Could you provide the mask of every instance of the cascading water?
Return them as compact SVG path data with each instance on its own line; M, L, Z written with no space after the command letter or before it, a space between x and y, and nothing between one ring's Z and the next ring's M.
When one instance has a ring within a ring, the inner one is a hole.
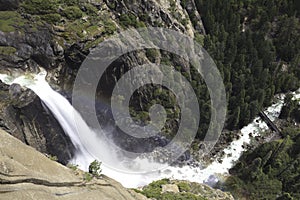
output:
M5 83L10 85L14 83L20 84L21 86L29 88L34 91L52 112L61 125L65 132L70 138L72 142L77 149L77 152L71 163L76 164L83 170L87 170L89 163L95 159L86 149L77 133L79 131L84 131L85 135L89 142L96 142L98 147L97 151L102 152L100 156L107 156L111 161L111 163L120 162L120 159L115 151L104 138L100 136L90 129L80 115L64 97L53 90L45 80L46 72L42 72L37 75L25 75L15 78L4 74L0 74L0 79ZM242 146L250 143L250 132L253 136L257 136L262 131L268 129L268 125L257 117L253 122L241 130L242 136L237 140L232 142L228 148L224 149L225 154L221 164L217 161L212 162L209 166L203 169L188 166L180 167L169 166L163 170L144 174L129 174L125 172L117 171L109 167L104 164L102 167L104 174L120 182L126 187L137 187L145 185L155 180L166 178L172 178L182 180L187 180L201 183L209 181L213 182L217 181L211 178L218 174L224 175L228 174L228 170L232 167L233 163L238 160L244 149ZM278 117L283 104L284 95L280 95L277 102L267 109L266 113L271 120L274 120ZM140 161L139 165L151 167L152 163L142 160L144 163ZM300 98L300 91L294 94L294 98ZM76 124L74 119L76 116Z
M85 137L92 146L97 146L97 151L102 153L100 157L106 160L110 160L110 164L118 164L123 161L118 156L115 150L110 146L111 142L107 141L107 138L103 137L98 133L96 134L93 130L89 128L85 121L81 118L80 114L76 111L68 101L68 100L58 93L53 90L45 80L46 72L42 72L37 75L27 74L15 78L4 74L0 74L0 80L7 84L18 84L34 91L51 111L60 124L67 135L69 136L77 151L75 157L69 162L86 171L89 165L95 158L90 154L82 143L82 138L79 137L78 132L84 133ZM146 184L149 182L143 179L142 176L138 174L128 174L125 172L121 172L108 167L103 162L102 168L102 172L106 175L117 180L127 187L135 187ZM138 159L136 160L139 167L151 168L151 165L158 165L158 163L151 163L144 159ZM130 164L134 166L135 162Z

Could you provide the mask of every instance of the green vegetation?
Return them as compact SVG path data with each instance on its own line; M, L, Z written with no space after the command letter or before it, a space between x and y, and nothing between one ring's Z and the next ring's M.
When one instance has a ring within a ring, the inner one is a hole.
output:
M58 37L57 40L62 41L58 38L61 37L68 43L73 43L85 39L88 41L84 49L87 50L91 47L96 46L99 42L103 41L103 38L108 35L113 34L117 28L114 22L110 18L109 13L106 11L100 13L98 8L92 4L85 1L75 0L25 0L21 5L22 9L17 12L24 12L30 14L30 18L39 22L51 24L56 25L58 29L63 30L58 33ZM14 31L13 27L9 27L8 31ZM92 36L96 38L95 40L91 40Z
M160 54L159 55L159 50L157 49L147 49L146 51L146 55L148 59L152 62L155 62L155 60Z
M81 18L83 14L79 7L75 6L68 6L70 7L66 7L63 11L63 15L68 19L71 20L75 20Z
M50 14L46 14L41 16L41 19L47 22L48 23L52 24L56 24L56 23L61 21L62 17L60 14L56 13L52 13Z
M64 4L68 6L72 6L77 5L80 3L80 0L59 0L60 5L61 4Z
M89 173L94 177L95 177L99 178L101 175L102 170L101 167L101 162L100 162L96 160L92 162L89 166Z
M50 154L49 159L53 161L58 161L58 160L57 156L53 156L51 155Z
M289 134L284 139L264 144L253 151L249 151L244 154L237 165L231 170L232 177L227 180L225 184L225 188L233 193L237 198L246 197L249 199L261 199L262 197L265 199L275 199L281 197L277 199L284 199L284 197L290 196L296 199L300 198L299 186L300 166L300 151L299 128L292 138Z
M104 32L108 34L112 34L117 30L116 26L114 22L110 20L105 20L104 22L103 20L104 30L105 28Z
M128 13L130 14L122 14L119 19L120 23L120 24L123 28L127 28L131 26L137 28L145 27L145 25L142 21L138 20L137 16L134 15L134 14Z
M204 44L204 35L202 35L196 32L195 34L195 38L196 42L197 42L201 45L203 46Z
M58 8L58 1L56 0L25 0L22 4L22 6L27 13L32 14L45 14L56 13Z
M85 172L83 175L83 179L88 182L92 180L94 178L100 178L101 176L101 162L100 162L96 160L91 163L90 162L89 168L89 172ZM76 170L78 166L70 165L68 167L74 170L74 171Z
M188 183L184 182L181 182L177 184L178 187L180 192L190 192L191 188Z
M198 10L201 15L207 34L205 36L195 33L195 40L202 44L214 60L219 69L224 81L228 103L227 121L224 127L230 131L238 129L250 123L258 114L263 108L270 105L275 94L298 89L300 86L300 48L300 31L299 14L292 0L271 0L266 3L265 1L251 0L247 1L241 0L226 1L212 0L208 1L200 0L196 0ZM178 57L162 51L158 54L153 50L147 50L146 55L151 62L155 62L155 57L160 57L161 63L172 66L190 81L195 92L198 98L201 118L197 135L197 139L203 139L209 126L211 114L211 105L209 93L203 79L198 73L193 66L189 69L178 61ZM133 100L131 113L134 118L140 118L146 121L150 118L146 117L147 110L153 103L151 95L143 87L143 92L146 96L142 100L143 104L140 108L136 108L139 102ZM134 26L138 19L146 19L146 16L140 15L137 17L132 14L125 14L120 16L120 22L123 27ZM163 95L154 97L156 102L162 105L173 103L173 98L171 93L168 99ZM168 116L170 126L166 126L165 129L172 133L172 128L176 127L174 120L178 115ZM171 109L169 113L175 113L176 105L165 110ZM171 5L170 10L175 10L174 1L170 1ZM169 79L179 82L178 77L174 76ZM166 93L163 88L161 93Z
M84 180L88 182L90 182L93 178L93 177L90 173L86 172L84 174Z
M229 190L236 198L259 199L275 199L279 200L286 199L300 199L300 185L299 181L300 173L300 128L294 125L294 121L300 118L295 118L291 115L283 115L290 118L291 123L287 123L283 126L282 137L284 138L263 144L256 149L245 152L238 162L230 171L233 176L228 178L223 189ZM293 103L288 96L287 98L285 106L286 108L281 111L281 116L288 110L293 110ZM297 104L299 106L298 102L296 100Z
M223 77L229 102L228 107L228 118L226 128L231 129L237 129L247 124L257 115L259 110L266 106L270 105L274 94L297 89L300 87L299 79L300 75L300 30L299 13L294 0L274 0L266 1L252 0L246 1L242 0L224 1L212 0L208 1L200 0L196 0L197 8L201 14L207 34L204 39L204 47L213 58L219 69ZM208 102L204 97L207 93L202 89L202 84L195 85L195 90L200 91L202 104L207 104ZM198 137L202 135L205 129L198 131ZM207 113L201 111L201 116L208 117ZM199 81L192 77L192 81L199 83Z
M21 17L20 14L15 11L0 11L0 31L7 32L11 32L15 31L17 26L22 26L24 25L24 21Z
M67 164L67 167L73 170L74 171L76 171L78 169L78 165L71 164Z
M185 190L190 190L189 186L186 183L182 182L177 183L177 186L183 190L181 191L180 189L180 193L174 193L168 192L162 193L162 186L168 184L176 184L167 179L162 179L162 180L151 182L148 186L144 187L142 191L138 190L135 190L135 191L144 195L149 198L151 198L157 200L186 200L184 199L193 200L205 200L207 199L202 197L195 194L191 193L188 191Z
M300 106L299 101L295 100L292 100L292 97L294 97L290 94L288 94L285 99L285 102L281 112L279 118L284 119L292 120L296 120L298 123L300 119Z
M12 55L16 52L16 48L7 46L0 46L0 54L5 55Z
M228 178L222 188L223 189L229 191L238 199L270 199L285 200L300 199L300 151L300 130L299 126L295 125L295 121L299 120L299 116L292 113L299 113L299 101L293 100L291 95L287 95L284 106L280 114L281 118L288 119L281 126L282 139L272 141L261 145L257 148L253 150L249 150L243 154L239 161L230 171L231 177Z

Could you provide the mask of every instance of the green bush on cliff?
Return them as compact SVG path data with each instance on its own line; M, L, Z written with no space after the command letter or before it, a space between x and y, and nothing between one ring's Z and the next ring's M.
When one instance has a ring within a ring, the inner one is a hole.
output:
M94 160L89 166L89 173L94 177L95 177L99 178L101 174L102 171L101 166L101 162L100 162L96 160Z
M22 6L25 10L27 13L32 14L45 14L56 13L58 8L58 4L57 0L25 0L22 4Z
M192 189L191 188L188 183L184 182L181 182L177 184L178 187L180 192L188 192Z
M168 179L164 179L156 181L155 181L149 184L148 186L144 187L142 191L138 190L135 191L139 193L140 193L146 196L146 197L158 200L187 200L185 199L192 200L205 200L207 199L192 193L188 192L190 190L189 185L183 182L177 183L178 188L179 186L180 192L181 193L174 193L168 192L162 193L162 186L168 184L173 183Z
M16 28L24 25L24 21L21 17L20 14L15 11L0 11L0 31L7 32L11 32L15 31Z
M102 23L104 23L105 33L109 34L113 34L117 29L117 28L114 22L110 20L105 21Z
M69 6L78 5L80 2L80 0L61 0L58 2L66 5Z
M142 21L138 20L138 19L134 14L128 13L130 14L122 14L119 19L120 21L120 25L124 28L126 28L132 26L136 28L146 27L145 26L145 25Z
M93 15L91 16L96 15L97 15L98 9L94 6L90 4L85 4L84 7L86 11L84 12L86 13L90 16Z
M12 47L2 46L0 46L0 54L5 55L12 55L16 52L16 48Z
M58 22L60 22L61 18L62 18L60 14L56 13L52 13L50 14L46 14L41 16L41 19L47 22L47 23L54 24Z
M75 6L70 6L66 7L63 11L63 15L70 20L73 20L81 18L83 14L79 7Z

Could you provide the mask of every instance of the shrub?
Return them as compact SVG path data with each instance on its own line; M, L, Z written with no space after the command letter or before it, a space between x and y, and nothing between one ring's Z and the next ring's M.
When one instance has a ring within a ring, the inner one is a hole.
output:
M147 49L146 51L146 55L148 59L152 62L154 62L156 58L160 56L159 50L155 49L151 48L153 49Z
M41 19L46 21L47 22L51 24L54 24L60 21L61 19L61 15L56 13L52 13L54 14L48 14L41 16Z
M16 27L20 27L24 25L24 21L19 14L15 11L0 11L0 31L7 32L11 32L15 31Z
M181 182L177 184L178 188L179 188L180 192L188 192L192 189L191 188L188 184L189 183Z
M15 53L16 51L16 49L14 47L0 46L0 54L5 55L11 55Z
M30 14L46 14L53 13L57 12L58 6L57 1L55 0L25 0L25 1L22 5L26 12Z
M67 164L68 165L66 166L74 171L76 171L78 169L78 165L72 164Z
M84 6L85 10L84 11L89 15L97 15L98 9L94 6L90 4L85 4Z
M83 13L82 12L77 6L68 6L70 7L66 7L63 11L63 15L70 20L73 20L81 18Z
M86 172L84 175L84 180L89 182L90 181L91 181L93 177L90 173Z
M101 162L100 162L96 160L94 160L89 166L89 173L93 176L98 178L99 177L100 177L102 171L101 168Z
M59 4L60 3L62 3L68 6L78 5L79 4L79 0L60 0Z
M107 20L109 21L104 21L104 25L105 31L107 34L112 34L117 30L116 26L114 22Z
M49 159L53 161L58 161L58 160L57 156L51 156L50 154Z
M162 189L162 185L168 184L169 182L169 180L167 179L161 179L163 180L155 181L151 183L147 186L145 187L141 193L147 197L150 198L160 199L159 198L161 195Z
M135 27L136 28L143 27L147 26L144 23L144 22L139 21L135 15L131 14L122 14L120 17L120 23L123 28L125 28L131 26Z

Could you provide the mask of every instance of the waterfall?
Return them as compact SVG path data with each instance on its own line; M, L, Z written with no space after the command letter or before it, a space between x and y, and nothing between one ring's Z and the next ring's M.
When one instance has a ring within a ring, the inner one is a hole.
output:
M111 147L110 142L106 140L93 130L89 128L85 121L81 117L79 113L73 108L69 101L57 92L53 90L45 80L46 72L42 72L37 75L28 74L17 77L12 77L4 74L0 74L0 79L5 83L10 85L14 83L20 84L21 86L29 88L35 92L51 111L62 127L65 132L70 138L77 150L75 157L70 162L77 165L83 170L87 170L89 163L96 159L89 153L88 148L82 144L82 139L78 136L78 131L82 131L89 143L93 143L98 147L97 151L101 152L101 158L110 159L112 163L119 164L120 160L115 150ZM221 163L216 160L204 169L188 166L180 167L170 166L159 171L152 172L141 174L136 174L128 173L116 170L103 163L102 168L102 173L118 181L126 187L137 187L142 186L163 178L170 178L182 180L186 180L201 183L205 183L209 182L213 184L217 179L218 175L228 175L228 171L239 158L244 150L243 145L250 143L250 133L254 136L258 136L260 132L268 129L268 126L258 116L253 122L246 126L241 131L242 135L239 139L234 141L224 150L225 155ZM284 95L280 95L276 102L265 111L270 119L274 120L278 117L284 102ZM137 160L138 164L143 167L146 166L151 167L154 163L150 163L146 160ZM300 98L300 90L293 94L295 98Z
M37 75L27 74L17 77L9 76L5 74L0 74L0 80L9 85L13 84L17 84L30 89L36 93L39 97L51 111L65 132L69 137L76 148L76 153L74 158L69 162L77 166L81 169L87 171L90 163L97 158L89 153L88 148L91 148L83 145L82 140L86 139L91 146L97 146L97 151L100 152L100 158L110 161L109 165L102 163L102 173L122 183L126 187L139 187L137 186L148 184L150 179L148 180L146 175L127 173L123 171L116 170L110 166L114 166L120 165L121 159L117 154L116 150L112 148L111 141L107 141L107 138L103 137L97 132L88 127L86 123L65 97L52 89L45 79L46 75L45 70ZM140 167L150 168L158 163L151 163L144 159L136 159L136 163L131 163L132 167L135 164ZM79 137L78 132L84 133L85 138Z

